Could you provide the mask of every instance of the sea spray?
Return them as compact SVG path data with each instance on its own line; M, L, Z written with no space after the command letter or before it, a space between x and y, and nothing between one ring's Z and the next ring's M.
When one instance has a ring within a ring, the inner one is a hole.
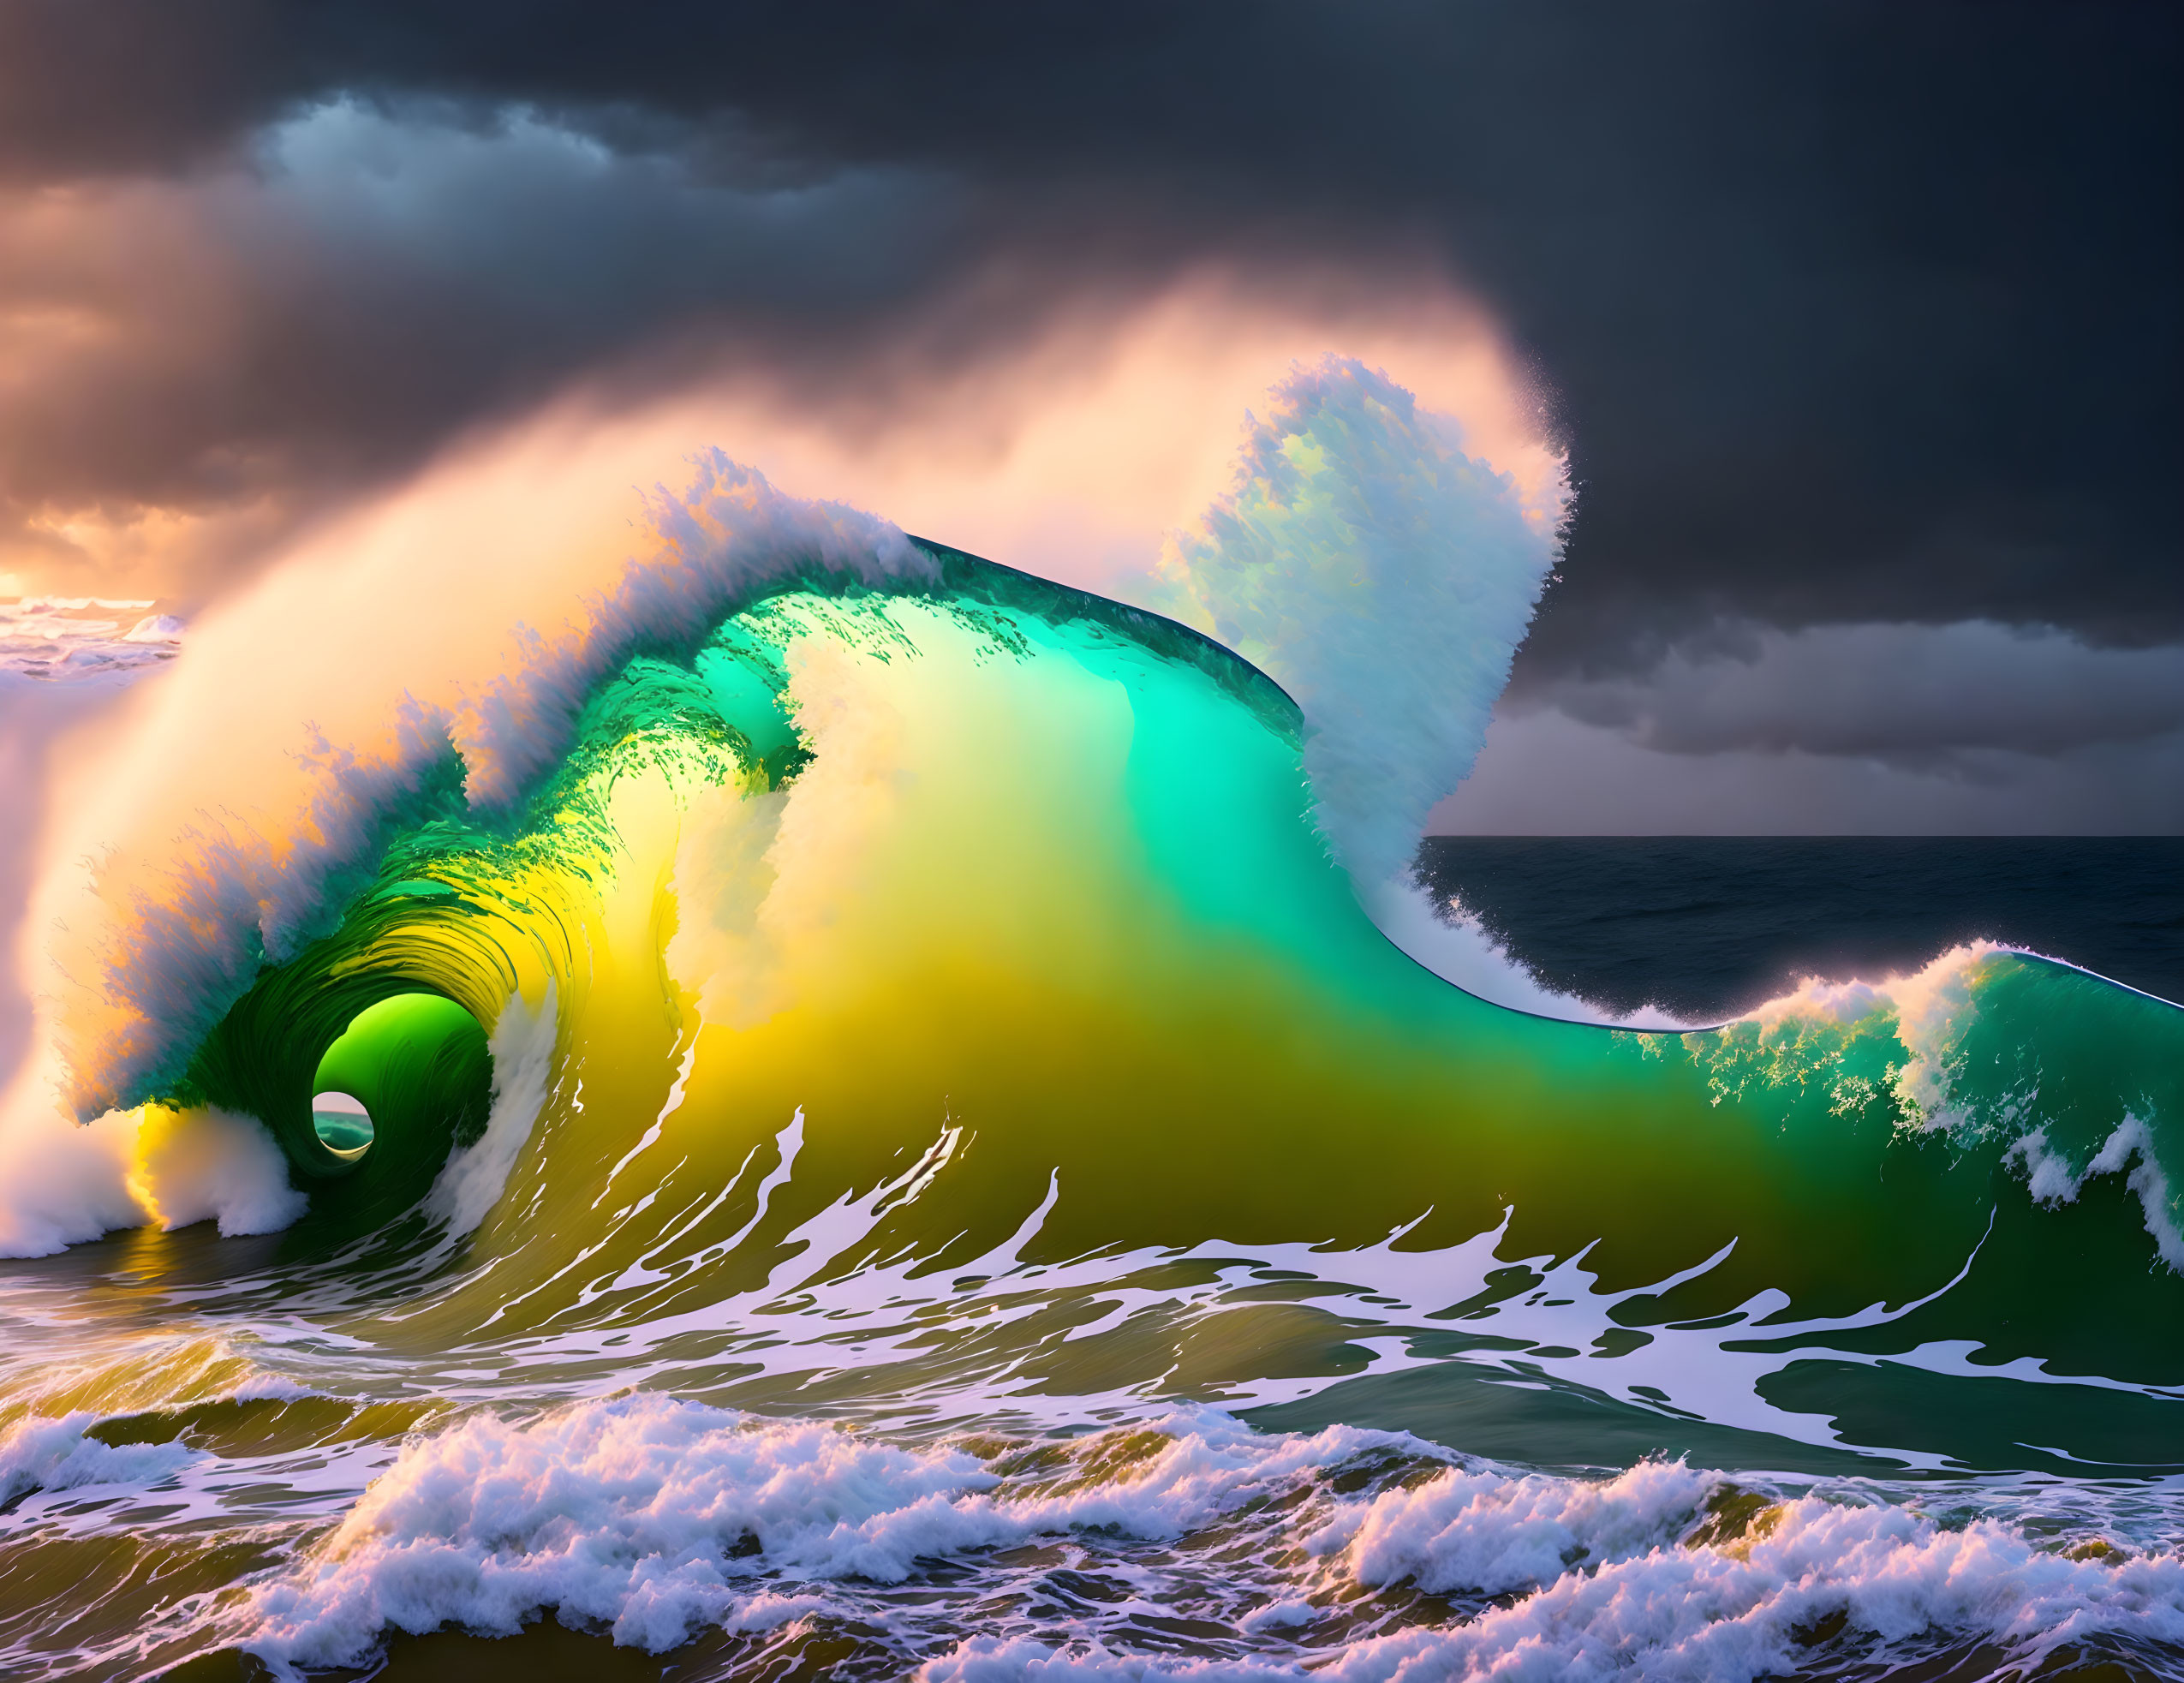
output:
M1429 809L1467 775L1483 743L1487 723L1561 548L1560 497L1546 509L1528 502L1513 478L1465 452L1460 422L1423 410L1409 391L1352 360L1330 356L1278 385L1248 424L1231 489L1206 510L1197 529L1173 537L1161 563L1159 605L1208 631L1277 679L1301 704L1309 729L1304 753L1317 821L1340 860L1364 885L1406 875Z

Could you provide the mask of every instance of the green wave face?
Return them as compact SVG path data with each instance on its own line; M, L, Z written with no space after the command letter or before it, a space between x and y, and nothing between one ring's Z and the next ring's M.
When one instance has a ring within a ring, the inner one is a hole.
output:
M1507 1353L1520 1309L1553 1310L1569 1280L1610 1308L1582 1348L1531 1347L1543 1383L1602 1405L1550 1459L1615 1459L1635 1405L1676 1394L1664 1354L1698 1337L1745 1365L1769 1407L1830 1421L1843 1441L2017 1465L2026 1445L2102 1463L2177 1462L2175 1386L2184 1384L2184 1280L2176 1273L2184 1012L2060 966L2000 952L1963 959L1926 988L1679 1035L1642 1035L1519 1016L1453 989L1381 937L1312 825L1296 711L1270 680L1183 627L934 547L942 582L888 594L797 584L724 620L699 642L636 657L593 689L569 754L511 825L474 819L452 767L438 813L398 836L337 933L259 977L164 1094L265 1118L313 1196L313 1215L283 1241L296 1255L394 1228L458 1234L476 1269L394 1336L665 1324L772 1280L790 1256L820 1262L826 1213L856 1205L869 1217L820 1272L841 1280L867 1262L981 1285L996 1255L1035 1274L1087 1256L1213 1256L1222 1246L1308 1245L1339 1278L1346 1252L1453 1261L1411 1354ZM1361 1366L1357 1322L1272 1279L1179 1358L1097 1326L1014 1382L1061 1395L1155 1382L1214 1397L1240 1374L1338 1376ZM1467 1383L1460 1359L1441 1379L1327 1403L1325 1417L1424 1417ZM347 1158L312 1128L313 1092L349 1092L370 1111L372 1143ZM901 1356L913 1376L1008 1354L1003 1316L991 1333Z

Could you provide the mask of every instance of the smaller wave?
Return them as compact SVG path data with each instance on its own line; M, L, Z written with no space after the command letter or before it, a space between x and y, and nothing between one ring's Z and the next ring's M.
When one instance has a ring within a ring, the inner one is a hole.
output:
M2035 1202L2051 1207L2074 1203L2091 1179L2116 1174L2138 1200L2163 1262L2184 1274L2184 1225L2179 1225L2179 1191L2162 1159L2163 1126L2150 1100L2101 1125L2097 1137L2065 1144L2040 1107L2038 1080L1988 1089L1966 1069L1966 1044L1981 1012L1978 987L1996 959L2018 961L2073 976L2170 1009L2174 1002L2025 946L1980 939L1948 948L1915 970L1838 980L1806 975L1786 991L1720 1024L1686 1021L1650 1006L1621 1015L1545 984L1453 895L1440 908L1422 886L1390 884L1368 901L1371 916L1394 944L1433 972L1477 997L1531 1015L1634 1030L1691 1035L1720 1030L1732 1058L1757 1043L1789 1048L1814 1027L1841 1033L1885 1024L1907 1055L1889 1082L1901 1112L1924 1130L1970 1137L2000 1131L2008 1142L2002 1160L2020 1170ZM2032 1044L2032 1024L2025 1023L2022 1043Z
M110 1446L85 1435L99 1417L87 1411L57 1417L36 1417L13 1427L0 1441L0 1510L33 1492L70 1490L95 1484L144 1485L162 1480L200 1455L179 1442Z
M2024 1174L2034 1201L2050 1206L2076 1202L2088 1180L2118 1174L2138 1201L2163 1262L2184 1274L2184 1229L2174 1167L2173 1109L2151 1086L2134 1087L2106 1073L2110 1053L2150 1024L2165 1044L2174 1031L2169 1002L2021 947L1979 940L1951 948L1913 972L1835 982L1811 976L1727 1025L1711 1057L1719 1067L1754 1056L1795 1059L1808 1043L1883 1025L1907 1054L1889 1082L1900 1113L1920 1131L2002 1143L2002 1160ZM2070 1079L2071 1065L2089 1052L2098 1075L2091 1082Z
M301 1396L307 1388L260 1359L252 1340L200 1335L131 1340L93 1359L46 1359L27 1364L27 1372L11 1376L0 1406L0 1425L10 1429L21 1417L63 1416L88 1410L107 1417L152 1409L194 1405L204 1403Z
M43 1363L9 1378L0 1408L0 1511L35 1492L56 1492L101 1485L142 1488L162 1481L206 1456L166 1434L155 1441L113 1441L97 1429L114 1421L156 1411L176 1412L217 1405L291 1400L311 1394L306 1387L262 1364L234 1339L201 1336L132 1341L101 1361Z

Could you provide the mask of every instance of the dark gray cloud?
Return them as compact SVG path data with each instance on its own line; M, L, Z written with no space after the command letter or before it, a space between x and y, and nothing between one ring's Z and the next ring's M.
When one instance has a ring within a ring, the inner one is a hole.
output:
M1498 713L1472 776L1434 812L1431 833L1569 834L2174 834L2184 830L2184 731L2126 743L2103 742L2037 755L2007 748L1962 749L1933 762L1915 763L1903 757L1740 748L1707 753L1669 753L1646 746L1620 729L1587 725L1554 707Z
M907 319L943 315L974 276L1017 272L1023 316L1075 286L1140 284L1209 254L1445 262L1483 293L1535 361L1573 451L1581 500L1566 576L1521 662L1520 683L1635 678L1715 620L2046 624L2097 642L2147 645L2184 639L2184 528L2171 485L2184 434L2175 282L2184 252L2177 172L2184 15L2169 5L964 5L948 8L146 0L15 0L0 9L0 174L21 194L179 194L171 224L147 214L117 271L44 276L48 295L110 303L105 343L0 406L9 499L276 497L394 470L451 432L588 372L664 384L713 358L761 363L816 386L844 380ZM1004 310L957 322L934 352L970 359L1021 324ZM10 252L0 284L15 309L40 281Z
M1787 631L1749 621L1716 622L1676 642L1650 669L1540 676L1504 696L1474 776L1435 814L1435 827L1450 833L2172 833L2184 828L2184 645L2098 646L2060 631L1973 620L1934 626L1904 623L1816 625Z
M1815 625L1788 630L1746 620L1716 622L1676 642L1650 669L1539 674L1504 697L1474 777L1435 815L1440 829L1524 833L2166 833L2184 829L2184 645L2100 646L2050 628L2008 627L1990 620Z
M1684 755L1749 750L1864 757L1912 769L1976 766L1982 749L2050 757L2097 744L2139 743L2184 729L2184 648L2097 648L2056 630L2026 631L1982 620L1936 626L1896 624L1815 626L1790 632L1745 624L1717 627L1678 647L1650 671L1599 677L1563 676L1511 699L1517 712L1548 704L1584 724L1615 731L1650 749Z

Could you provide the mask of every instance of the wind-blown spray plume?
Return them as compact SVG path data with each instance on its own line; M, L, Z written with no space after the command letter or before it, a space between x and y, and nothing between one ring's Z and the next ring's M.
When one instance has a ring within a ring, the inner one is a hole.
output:
M1589 1023L1608 1020L1597 1006L1544 988L1473 923L1442 915L1412 875L1413 859L1430 809L1471 773L1513 660L1560 554L1567 487L1560 469L1530 487L1468 450L1464 422L1421 408L1411 391L1353 359L1329 356L1295 369L1249 421L1231 487L1204 512L1196 530L1172 536L1158 568L1155 604L1234 648L1282 683L1302 707L1315 821L1380 929L1412 958L1473 994L1531 1013ZM1620 1020L1632 1027L1686 1026L1650 1010Z
M1304 753L1319 826L1343 864L1367 887L1405 874L1431 808L1468 774L1561 545L1554 510L1528 505L1513 477L1465 452L1460 422L1420 410L1411 393L1357 361L1332 356L1292 374L1249 421L1232 488L1206 510L1200 531L1173 539L1160 568L1171 612L1215 636L1280 681L1298 701L1308 725Z

